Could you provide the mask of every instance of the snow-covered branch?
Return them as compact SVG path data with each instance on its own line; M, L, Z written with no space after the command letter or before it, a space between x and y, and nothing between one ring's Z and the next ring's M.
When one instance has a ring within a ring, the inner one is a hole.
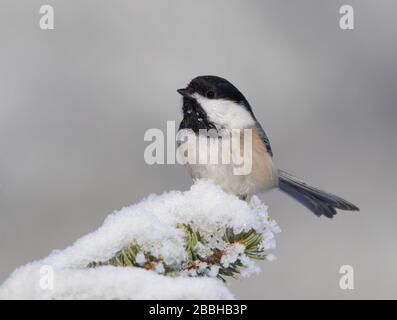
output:
M248 276L259 271L255 259L265 259L270 261L275 257L267 252L275 247L274 233L279 231L277 224L267 216L267 208L256 196L248 203L222 191L218 186L206 181L198 181L187 192L173 191L158 195L151 195L137 204L122 209L109 215L100 228L76 241L73 245L61 251L54 251L45 259L28 264L15 270L0 288L0 298L9 299L19 298L32 299L230 299L234 297L221 280L229 276Z

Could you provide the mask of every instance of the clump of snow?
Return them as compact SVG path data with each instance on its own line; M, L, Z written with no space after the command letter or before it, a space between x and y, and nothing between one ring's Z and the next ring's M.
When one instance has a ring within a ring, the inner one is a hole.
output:
M44 272L40 272L40 267L38 263L17 270L0 289L0 299L7 299L123 299L132 299L136 300L153 299L159 300L168 299L234 299L233 295L221 281L209 278L188 278L163 276L151 271L139 268L122 268L109 266L93 269L82 269L54 268L53 272L54 278L53 288L48 281L45 267Z
M54 251L48 257L21 267L14 271L0 288L0 298L11 299L156 299L232 299L232 295L220 280L214 279L222 267L226 268L238 260L245 268L240 272L243 277L259 271L257 264L244 253L245 247L242 243L229 244L222 238L227 227L236 234L253 230L263 236L259 248L265 252L275 247L274 233L280 232L277 224L268 217L266 206L256 197L248 203L222 191L220 187L206 181L197 181L188 192L173 191L158 195L151 195L137 204L122 209L109 215L99 229L79 239L71 246L61 251ZM103 266L95 268L86 268L89 263L95 261L108 261L117 252L129 245L134 240L141 249L135 258L136 265L146 265L145 253L160 258L152 267L150 271L135 267L121 267ZM185 232L179 225L189 225L192 230L199 231L203 240L197 243L195 250L204 256L216 249L223 253L219 265L212 265L204 261L197 261L193 267L185 268L188 260L185 245ZM178 277L164 276L165 268L170 266L179 267ZM266 259L270 261L274 259L274 255L266 254Z

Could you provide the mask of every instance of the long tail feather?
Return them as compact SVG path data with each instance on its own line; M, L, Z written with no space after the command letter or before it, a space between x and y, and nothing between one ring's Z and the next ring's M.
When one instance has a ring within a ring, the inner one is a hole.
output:
M325 215L326 217L331 218L337 213L336 209L351 211L359 211L359 208L351 203L337 196L308 185L301 180L284 171L279 170L279 188L293 198L309 209L317 216Z

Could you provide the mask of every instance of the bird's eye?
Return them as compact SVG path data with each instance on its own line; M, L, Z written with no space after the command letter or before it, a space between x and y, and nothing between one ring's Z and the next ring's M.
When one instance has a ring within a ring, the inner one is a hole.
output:
M215 97L215 95L214 91L210 90L208 92L207 90L206 97L210 99L211 99Z

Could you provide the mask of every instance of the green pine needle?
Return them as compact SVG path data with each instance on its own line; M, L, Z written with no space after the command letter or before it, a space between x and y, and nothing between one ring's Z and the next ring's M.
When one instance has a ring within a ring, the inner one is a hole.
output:
M210 255L202 258L196 251L197 244L200 243L205 246L205 242L197 230L193 230L191 226L187 224L178 224L177 227L183 230L185 234L185 248L187 259L182 266L172 266L165 264L162 257L155 257L144 251L145 263L143 264L136 262L136 257L139 252L142 252L142 248L136 241L132 241L129 245L117 252L113 257L106 261L89 263L87 267L91 268L95 267L108 265L120 267L142 267L149 270L153 269L154 264L159 263L163 263L164 269L164 274L169 275L176 275L185 269L198 269L199 262L204 262L211 266L219 266L218 278L225 282L224 276L236 277L240 273L243 266L242 262L238 259L227 267L221 265L221 260L224 253L218 249L213 249ZM227 228L223 238L227 245L231 245L239 243L245 246L244 254L249 258L262 260L266 258L266 255L261 247L262 235L258 233L253 229L248 231L235 234L231 228ZM205 276L205 273L198 273L197 276Z

